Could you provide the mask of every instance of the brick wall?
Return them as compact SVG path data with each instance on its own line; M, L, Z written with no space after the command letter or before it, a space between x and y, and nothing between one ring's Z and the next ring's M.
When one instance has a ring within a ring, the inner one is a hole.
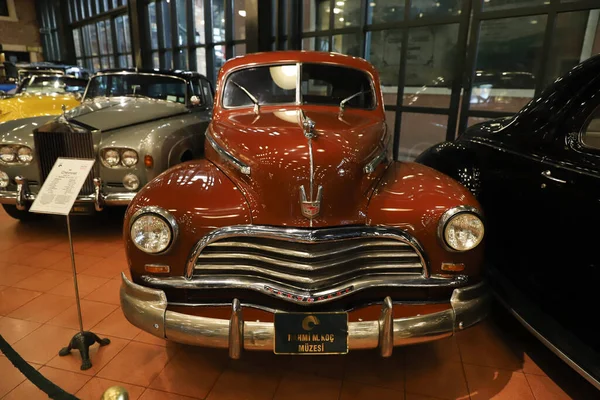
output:
M35 0L14 0L18 22L0 20L0 44L5 45L15 45L41 47L40 35L35 6Z

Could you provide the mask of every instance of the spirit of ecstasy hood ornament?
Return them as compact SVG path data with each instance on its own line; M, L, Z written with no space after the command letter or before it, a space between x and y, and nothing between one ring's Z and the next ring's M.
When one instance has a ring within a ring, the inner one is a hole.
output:
M313 218L316 217L320 212L320 205L321 205L323 186L318 186L316 198L313 197L314 193L313 187L314 185L314 164L312 144L312 139L316 138L315 126L315 122L306 116L304 110L300 110L300 120L305 136L308 140L309 160L310 164L309 189L309 198L308 198L303 184L300 188L300 202L302 215L310 220L310 225L312 228Z

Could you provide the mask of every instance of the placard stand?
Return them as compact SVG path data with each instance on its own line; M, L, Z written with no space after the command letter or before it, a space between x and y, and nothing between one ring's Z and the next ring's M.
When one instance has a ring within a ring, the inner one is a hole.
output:
M29 210L32 212L59 215L64 215L66 219L73 277L79 326L79 332L73 336L68 345L59 351L59 356L65 356L75 349L79 350L82 359L81 370L86 370L93 367L89 356L89 347L97 343L101 346L109 345L110 341L107 337L103 339L89 331L84 331L83 326L75 260L69 213L82 187L90 172L95 160L64 158L58 158Z

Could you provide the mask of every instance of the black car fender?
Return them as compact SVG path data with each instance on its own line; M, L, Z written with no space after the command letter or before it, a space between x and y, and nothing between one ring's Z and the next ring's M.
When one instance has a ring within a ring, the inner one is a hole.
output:
M467 188L477 199L480 196L482 187L481 182L481 170L475 152L471 149L459 142L442 142L427 149L418 156L415 161L437 170L449 176L457 181Z

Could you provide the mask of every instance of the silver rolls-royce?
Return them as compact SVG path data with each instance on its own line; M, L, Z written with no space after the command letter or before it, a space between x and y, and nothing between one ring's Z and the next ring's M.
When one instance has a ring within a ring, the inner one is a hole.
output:
M207 79L198 73L185 71L129 70L105 70L94 75L87 86L81 105L49 121L47 116L14 120L0 124L0 202L9 215L20 220L32 219L36 215L27 211L58 157L93 158L97 161L73 208L73 213L91 213L112 205L126 205L145 184L173 165L199 157L203 154L204 134L211 117L213 102L213 88Z

